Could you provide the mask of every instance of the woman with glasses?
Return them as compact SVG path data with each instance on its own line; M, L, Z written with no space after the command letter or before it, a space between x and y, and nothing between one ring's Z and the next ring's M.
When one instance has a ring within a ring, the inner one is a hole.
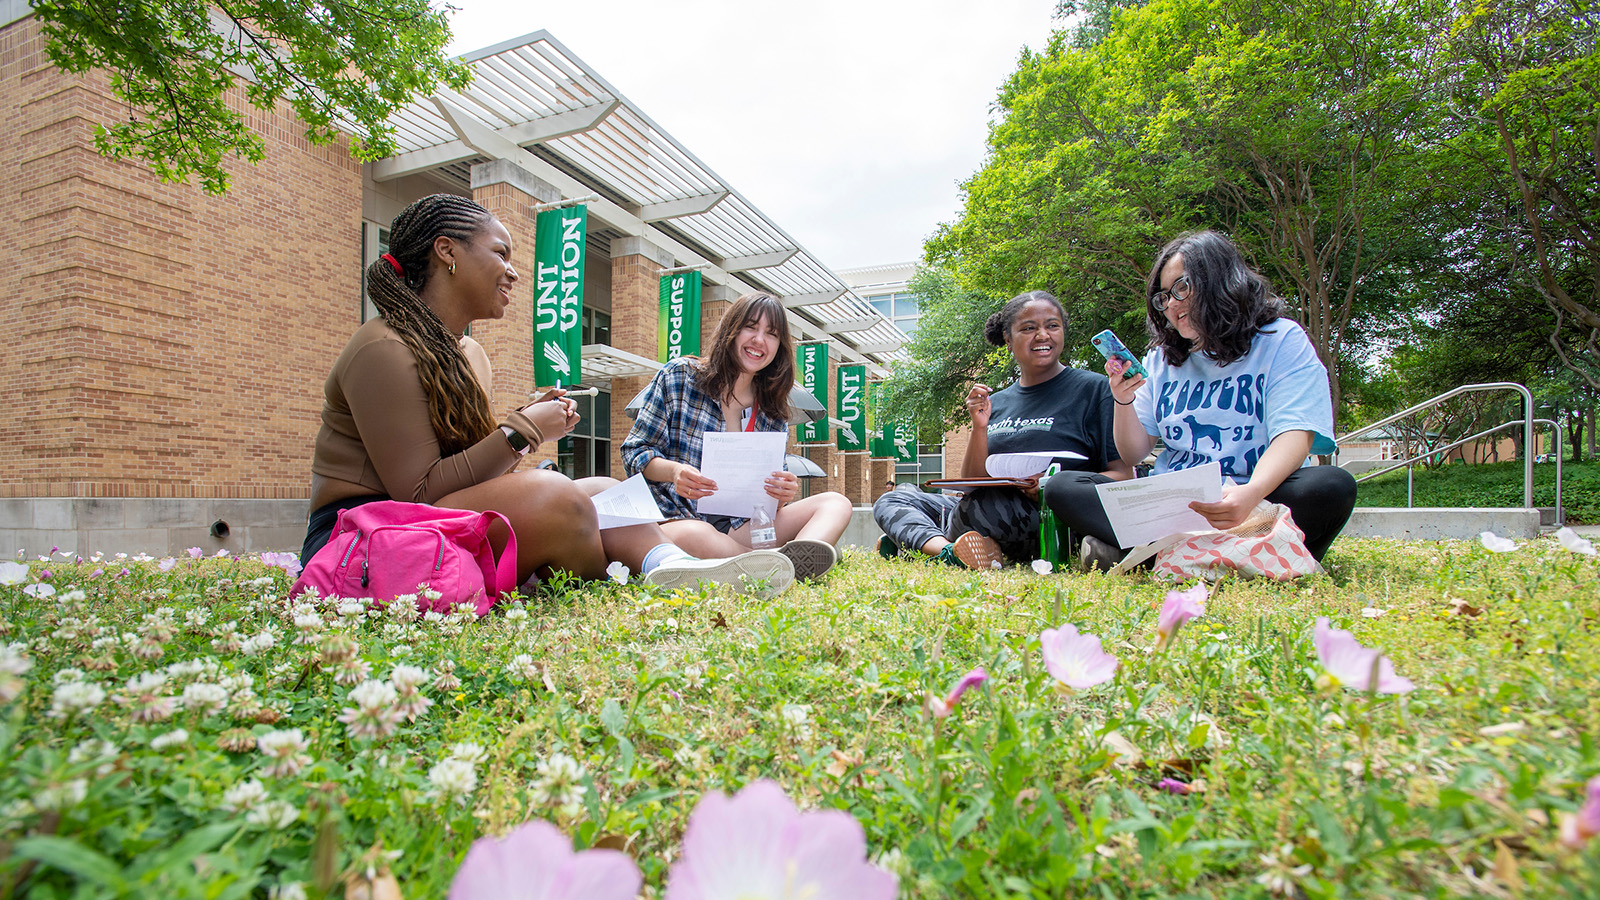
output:
M1064 471L1053 478L1074 478L1091 485L1132 478L1130 457L1119 457L1113 438L1112 396L1104 379L1094 373L1068 367L1061 362L1068 316L1061 303L1046 291L1031 291L1012 298L986 322L985 337L992 345L1007 347L1017 367L1017 381L996 392L982 384L974 385L964 403L974 425L960 472L965 478L986 477L989 456L1000 453L1062 451L1072 454L1058 459ZM989 485L969 492L959 498L899 491L884 495L874 505L874 517L886 534L878 551L890 557L902 549L914 549L952 565L985 570L1004 559L1028 563L1040 555L1038 490Z
M1242 524L1261 500L1287 505L1306 538L1307 549L1320 561L1349 518L1357 495L1353 476L1338 467L1307 465L1309 454L1333 453L1333 417L1327 371L1300 324L1284 315L1284 305L1261 275L1249 268L1233 241L1214 231L1183 234L1161 249L1147 282L1147 326L1152 345L1143 362L1151 377L1123 376L1127 363L1113 359L1106 366L1115 405L1114 436L1123 459L1144 460L1160 437L1163 447L1153 469L1153 475L1218 462L1226 478L1221 501L1190 505L1221 531ZM1092 484L1060 477L1049 482L1044 496L1059 518L1083 539L1079 567L1108 569L1123 556Z

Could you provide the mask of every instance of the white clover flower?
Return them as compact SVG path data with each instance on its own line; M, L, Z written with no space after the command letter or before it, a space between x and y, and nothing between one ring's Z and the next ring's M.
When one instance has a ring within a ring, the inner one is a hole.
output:
M414 691L427 681L428 673L424 668L408 665L396 665L391 670L389 677L390 684L403 695L408 691Z
M102 777L114 770L116 761L120 755L120 748L110 741L98 739L88 739L77 744L69 751L68 762L74 765L95 764L95 774Z
M162 752L170 748L180 747L188 743L190 736L186 729L179 728L152 738L149 745L152 750Z
M346 724L352 736L361 739L374 739L384 737L391 733L400 718L395 709L399 697L392 684L368 679L349 692L348 699L357 705L343 710L338 720Z
M428 776L431 786L429 795L445 805L454 800L465 804L477 785L477 776L473 763L457 758L447 758L431 767Z
M93 709L105 700L106 692L97 684L78 681L71 681L56 686L53 694L51 716L55 718L64 718Z
M1261 884L1269 893L1285 897L1293 897L1299 893L1297 885L1298 880L1311 873L1313 867L1309 864L1290 866L1295 848L1290 844L1283 844L1275 854L1260 854L1259 861L1266 868L1255 879L1256 883Z
M197 630L204 627L211 617L211 611L203 607L197 607L185 611L185 623L186 627L192 630Z
M287 801L267 800L250 809L246 816L247 824L279 830L286 829L299 819L300 813L297 807Z
M402 643L389 649L390 655L395 657L408 656L412 653L413 648L410 643Z
M220 685L207 682L197 682L187 686L182 693L182 706L187 709L193 709L208 712L218 711L226 707L230 693Z
M275 885L269 888L268 900L307 900L307 892L302 882L294 881Z
M60 604L67 604L79 602L85 600L87 595L82 589L74 589L69 591L64 592L57 596L57 602Z
M222 810L232 812L243 812L253 809L267 798L268 792L261 782L255 778L245 782L234 785L224 792L221 805Z
M691 690L701 688L706 682L705 676L706 666L696 663L685 667L683 674L683 684L685 688Z
M703 751L686 744L681 746L673 753L673 758L676 763L684 768L695 769L703 765L705 758Z
M334 679L336 683L343 685L354 685L368 679L371 673L371 664L359 656L353 656L338 663L335 668Z
M404 594L396 597L385 609L385 613L392 621L408 624L414 622L419 616L420 610L417 594Z
M529 614L526 608L520 605L514 605L505 612L504 617L506 621L510 622L519 623L523 622L529 618Z
M87 779L79 778L58 784L50 784L38 791L32 799L32 804L37 811L64 811L82 803L87 794Z
M579 805L587 789L580 783L586 773L582 766L572 757L556 752L549 759L538 763L536 768L538 777L530 787L530 797L536 805L545 806L569 807Z
M803 725L808 721L810 713L810 706L806 704L796 704L790 703L783 706L781 710L781 716L784 722L792 727L798 727Z
M269 630L264 630L246 639L241 643L240 651L246 655L251 656L257 655L273 647L277 642L276 636Z
M125 691L130 694L139 694L152 692L159 689L167 683L167 674L157 669L140 673L132 677L126 682Z
M422 620L425 625L437 625L445 621L445 615L437 611L430 610L423 615Z
M257 749L270 760L263 772L270 777L289 777L298 774L312 759L305 752L309 747L309 743L304 737L300 728L270 731L257 738Z
M513 681L521 682L530 681L538 677L539 670L530 654L523 653L517 655L505 666L505 670Z
M358 600L340 599L336 607L336 613L340 618L353 621L361 619L367 610L366 604Z
M442 691L453 691L460 687L460 679L454 675L455 665L453 660L445 659L438 664L438 670L431 684L436 689Z
M205 661L197 659L191 659L171 663L166 668L166 672L169 677L178 678L193 677L204 673L206 669Z
M69 683L80 682L84 680L86 674L80 669L68 667L59 670L54 673L52 677L52 681L53 685L58 686Z
M434 590L425 583L419 585L419 596L431 604L435 603L442 598L442 593Z
M474 764L479 764L487 760L488 752L482 745L475 742L459 742L452 745L449 752L449 758L461 760Z
M248 673L247 672L232 673L222 677L220 684L230 692L234 692L254 688L254 677Z

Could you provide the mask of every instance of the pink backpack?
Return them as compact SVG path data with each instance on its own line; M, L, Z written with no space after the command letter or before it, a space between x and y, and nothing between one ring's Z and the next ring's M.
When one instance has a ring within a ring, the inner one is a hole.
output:
M323 596L369 599L380 606L403 594L419 594L419 585L442 595L434 602L418 596L419 609L448 612L454 604L474 603L479 616L489 611L500 593L517 587L516 570L517 550L514 532L497 562L488 535L491 521L510 522L500 513L449 509L398 501L376 501L340 511L329 541L308 562L289 594L292 598L313 587Z

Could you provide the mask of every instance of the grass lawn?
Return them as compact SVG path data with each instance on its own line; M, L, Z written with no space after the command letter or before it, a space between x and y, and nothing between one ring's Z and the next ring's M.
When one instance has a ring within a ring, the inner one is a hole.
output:
M1559 842L1559 821L1582 804L1586 780L1600 773L1599 563L1544 538L1496 555L1474 542L1339 541L1328 574L1289 584L1222 582L1169 648L1155 649L1157 615L1168 587L1143 577L1038 575L1026 568L980 573L852 553L831 576L766 603L723 594L657 594L636 586L564 584L480 620L453 615L426 621L329 602L290 608L285 573L251 559L43 562L0 591L0 744L0 897L318 897L348 869L389 866L410 899L442 897L472 840L537 817L554 823L580 846L624 847L643 873L645 897L660 897L691 811L705 793L773 778L802 809L843 809L862 826L869 857L900 875L900 897L1402 897L1600 897L1600 843L1575 851ZM1318 615L1386 653L1414 692L1370 695L1329 682L1311 640ZM1040 631L1065 622L1096 636L1121 663L1112 682L1062 693L1042 666ZM991 676L940 720L925 705L979 665ZM344 713L378 693L412 719ZM54 595L33 586L47 568Z
M1414 472L1414 505L1446 507L1520 507L1523 503L1524 468L1520 460L1472 465L1452 464L1432 469L1416 468ZM1600 524L1600 463L1589 461L1574 463L1564 462L1562 477L1563 503L1570 523ZM1406 507L1406 474L1403 469L1360 483L1357 503L1362 506ZM1541 463L1534 466L1534 504L1546 507L1554 505L1555 467L1553 463Z

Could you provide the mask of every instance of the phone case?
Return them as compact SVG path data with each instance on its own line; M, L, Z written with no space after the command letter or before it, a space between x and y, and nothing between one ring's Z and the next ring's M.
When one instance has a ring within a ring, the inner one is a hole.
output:
M1129 368L1124 371L1123 378L1129 378L1136 374L1149 379L1149 373L1140 362L1112 331L1108 329L1101 332L1091 338L1091 342L1107 360L1114 358L1121 358L1130 364Z

